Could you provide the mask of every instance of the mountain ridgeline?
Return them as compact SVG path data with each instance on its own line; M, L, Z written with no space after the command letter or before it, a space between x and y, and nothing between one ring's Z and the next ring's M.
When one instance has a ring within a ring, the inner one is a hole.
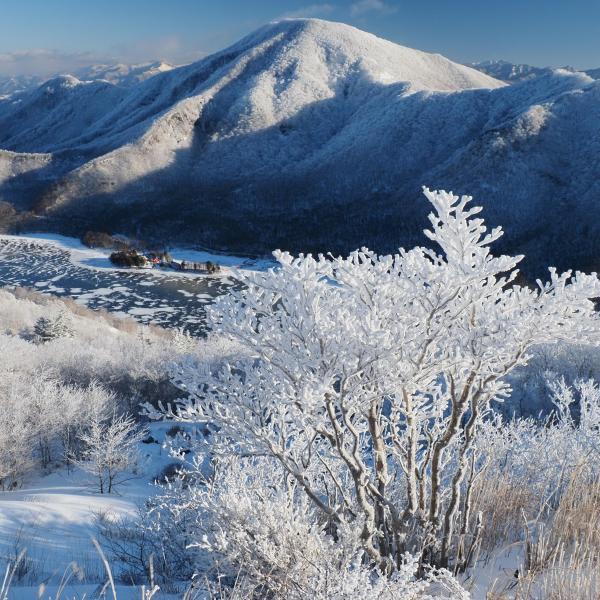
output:
M502 60L489 60L468 64L472 67L492 77L508 83L514 83L549 74L558 69L551 67L538 67L526 64L516 64ZM600 79L600 69L591 69L583 71L579 71L570 66L565 66L560 69L572 72L581 72L595 79Z
M147 63L133 64L94 64L74 70L73 75L82 82L103 80L113 84L125 87L130 87L159 73L171 70L174 66L163 61L156 61ZM27 75L12 76L0 75L0 99L16 93L31 91L49 80L61 76L57 74L53 76Z
M421 194L422 184L472 194L485 209L486 222L505 227L502 250L528 254L526 269L533 273L546 264L594 269L600 262L600 84L587 75L558 69L510 86L485 74L442 57L399 46L349 26L310 18L271 23L229 48L190 65L161 72L129 87L65 76L0 101L0 214L18 211L14 219L22 227L39 227L76 235L89 229L140 235L151 239L206 246L234 252L265 253L276 247L292 250L345 252L364 245L385 253L421 241L427 208Z

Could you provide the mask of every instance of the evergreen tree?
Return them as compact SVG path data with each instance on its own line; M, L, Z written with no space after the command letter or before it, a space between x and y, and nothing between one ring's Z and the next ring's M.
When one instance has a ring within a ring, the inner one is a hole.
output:
M41 343L45 343L58 338L65 337L72 337L73 333L69 317L64 312L60 312L56 318L52 319L45 317L40 317L36 322L34 326L34 332L36 340Z

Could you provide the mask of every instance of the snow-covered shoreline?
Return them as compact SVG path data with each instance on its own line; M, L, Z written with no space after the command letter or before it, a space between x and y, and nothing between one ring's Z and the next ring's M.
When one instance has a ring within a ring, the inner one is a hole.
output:
M19 240L53 246L68 253L72 263L85 268L103 271L126 272L138 271L155 275L166 275L190 278L223 277L228 277L236 270L264 270L274 264L273 259L256 259L182 248L175 248L168 251L174 259L195 262L213 262L221 267L219 272L211 274L178 271L173 269L156 268L146 269L120 268L112 264L109 258L112 249L90 248L84 245L79 239L52 233L27 233L18 235L0 234L0 240Z

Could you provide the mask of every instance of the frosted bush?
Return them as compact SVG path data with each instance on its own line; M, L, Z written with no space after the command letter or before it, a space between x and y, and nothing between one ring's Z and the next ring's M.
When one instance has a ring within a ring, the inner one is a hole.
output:
M422 569L419 558L406 554L399 558L398 568L389 578L370 564L361 546L359 529L349 524L334 527L322 517L296 483L274 466L272 460L232 458L219 464L215 476L207 480L200 469L192 467L186 478L196 475L196 485L183 485L181 480L174 482L154 506L155 524L160 524L156 533L165 536L179 533L180 541L188 538L188 561L194 561L197 572L209 581L217 579L223 584L236 582L235 595L247 598L275 598L283 600L300 600L310 597L322 600L371 600L375 598L394 600L418 600L438 599L467 600L469 596L446 570Z
M533 289L514 284L520 257L494 256L488 247L503 234L499 228L488 231L468 198L424 190L434 209L426 235L441 248L441 253L421 247L384 257L363 248L346 258L275 253L279 266L266 272L239 273L243 285L218 300L207 314L215 333L241 348L239 354L212 363L189 356L175 372L175 381L188 396L170 409L153 414L197 424L209 431L208 439L198 439L189 473L177 492L164 499L163 512L185 517L191 547L204 550L207 564L197 563L198 573L221 574L231 582L239 574L259 598L261 589L277 597L344 597L434 595L424 578L433 566L467 570L479 550L488 515L478 509L491 495L477 485L508 456L507 448L514 442L524 453L511 464L516 473L528 473L532 467L526 461L541 451L543 436L531 420L503 435L492 406L510 396L509 376L527 365L534 351L554 343L600 342L600 326L593 299L600 295L600 282L595 275L550 272L550 280ZM539 465L548 465L551 482L560 468L551 464L552 454L561 452L558 438L544 438L553 445ZM207 478L201 469L208 452L216 472ZM539 443L526 451L525 434L539 435ZM545 492L541 475L533 484Z
M81 438L98 415L109 416L115 411L127 409L139 412L139 402L165 396L165 390L174 389L168 382L168 364L181 353L172 335L137 326L118 329L105 319L86 309L31 292L0 290L0 423L0 486L7 488L21 485L24 479L35 467L47 470L79 456L83 447ZM189 341L187 351L193 351L194 345Z

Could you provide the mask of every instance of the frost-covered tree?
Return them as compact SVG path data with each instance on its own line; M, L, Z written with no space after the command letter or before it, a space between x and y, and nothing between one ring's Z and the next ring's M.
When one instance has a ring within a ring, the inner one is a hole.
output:
M43 343L51 340L52 339L50 331L51 331L52 322L50 318L44 317L40 317L36 322L34 326L34 335L37 341Z
M88 429L81 434L79 439L83 445L83 450L75 461L78 466L93 476L98 485L98 492L103 493L112 493L119 484L123 483L128 476L128 472L136 465L138 456L137 447L140 441L146 436L147 432L139 428L132 417L126 415L118 416L114 415L109 419L104 419L101 414L96 414L92 420Z
M30 451L32 439L31 431L25 419L21 418L15 418L15 410L17 406L2 402L2 410L0 410L0 490L12 489L20 485L23 477L33 466L33 459Z
M215 457L237 454L273 460L318 510L323 529L335 535L350 526L359 529L361 546L370 562L388 575L400 569L406 552L419 553L425 563L460 568L470 558L482 525L479 515L471 515L471 488L477 474L478 434L493 401L505 398L511 392L504 378L516 368L526 364L534 347L563 340L599 342L599 326L592 299L600 295L600 283L595 275L550 272L550 280L533 289L514 284L520 257L494 256L488 247L502 235L500 227L488 232L470 198L423 189L434 208L426 236L440 247L441 253L421 247L384 257L362 248L346 258L275 253L279 266L266 272L237 273L243 285L218 300L208 316L214 330L236 342L243 350L220 370L199 370L191 358L178 375L179 384L191 395L172 412L174 418L214 424L211 450Z
M174 348L183 354L187 354L191 353L195 351L198 345L198 340L193 337L190 333L183 328L180 328L175 331L173 335L173 341L172 341Z
M85 429L96 412L105 411L115 406L115 397L95 382L86 388L65 384L57 380L53 372L39 371L30 375L23 372L7 371L0 378L0 485L11 486L20 484L24 476L36 466L44 470L61 463L66 457L77 450L77 434Z
M81 452L81 434L97 419L98 415L107 415L119 405L116 396L94 380L87 388L81 388L77 386L62 386L63 390L60 401L55 409L60 413L60 427L58 432L62 448L62 454L68 463Z
M44 343L60 338L73 337L73 332L72 327L68 316L65 311L61 311L55 318L41 317L37 320L34 326L34 334L37 341Z

